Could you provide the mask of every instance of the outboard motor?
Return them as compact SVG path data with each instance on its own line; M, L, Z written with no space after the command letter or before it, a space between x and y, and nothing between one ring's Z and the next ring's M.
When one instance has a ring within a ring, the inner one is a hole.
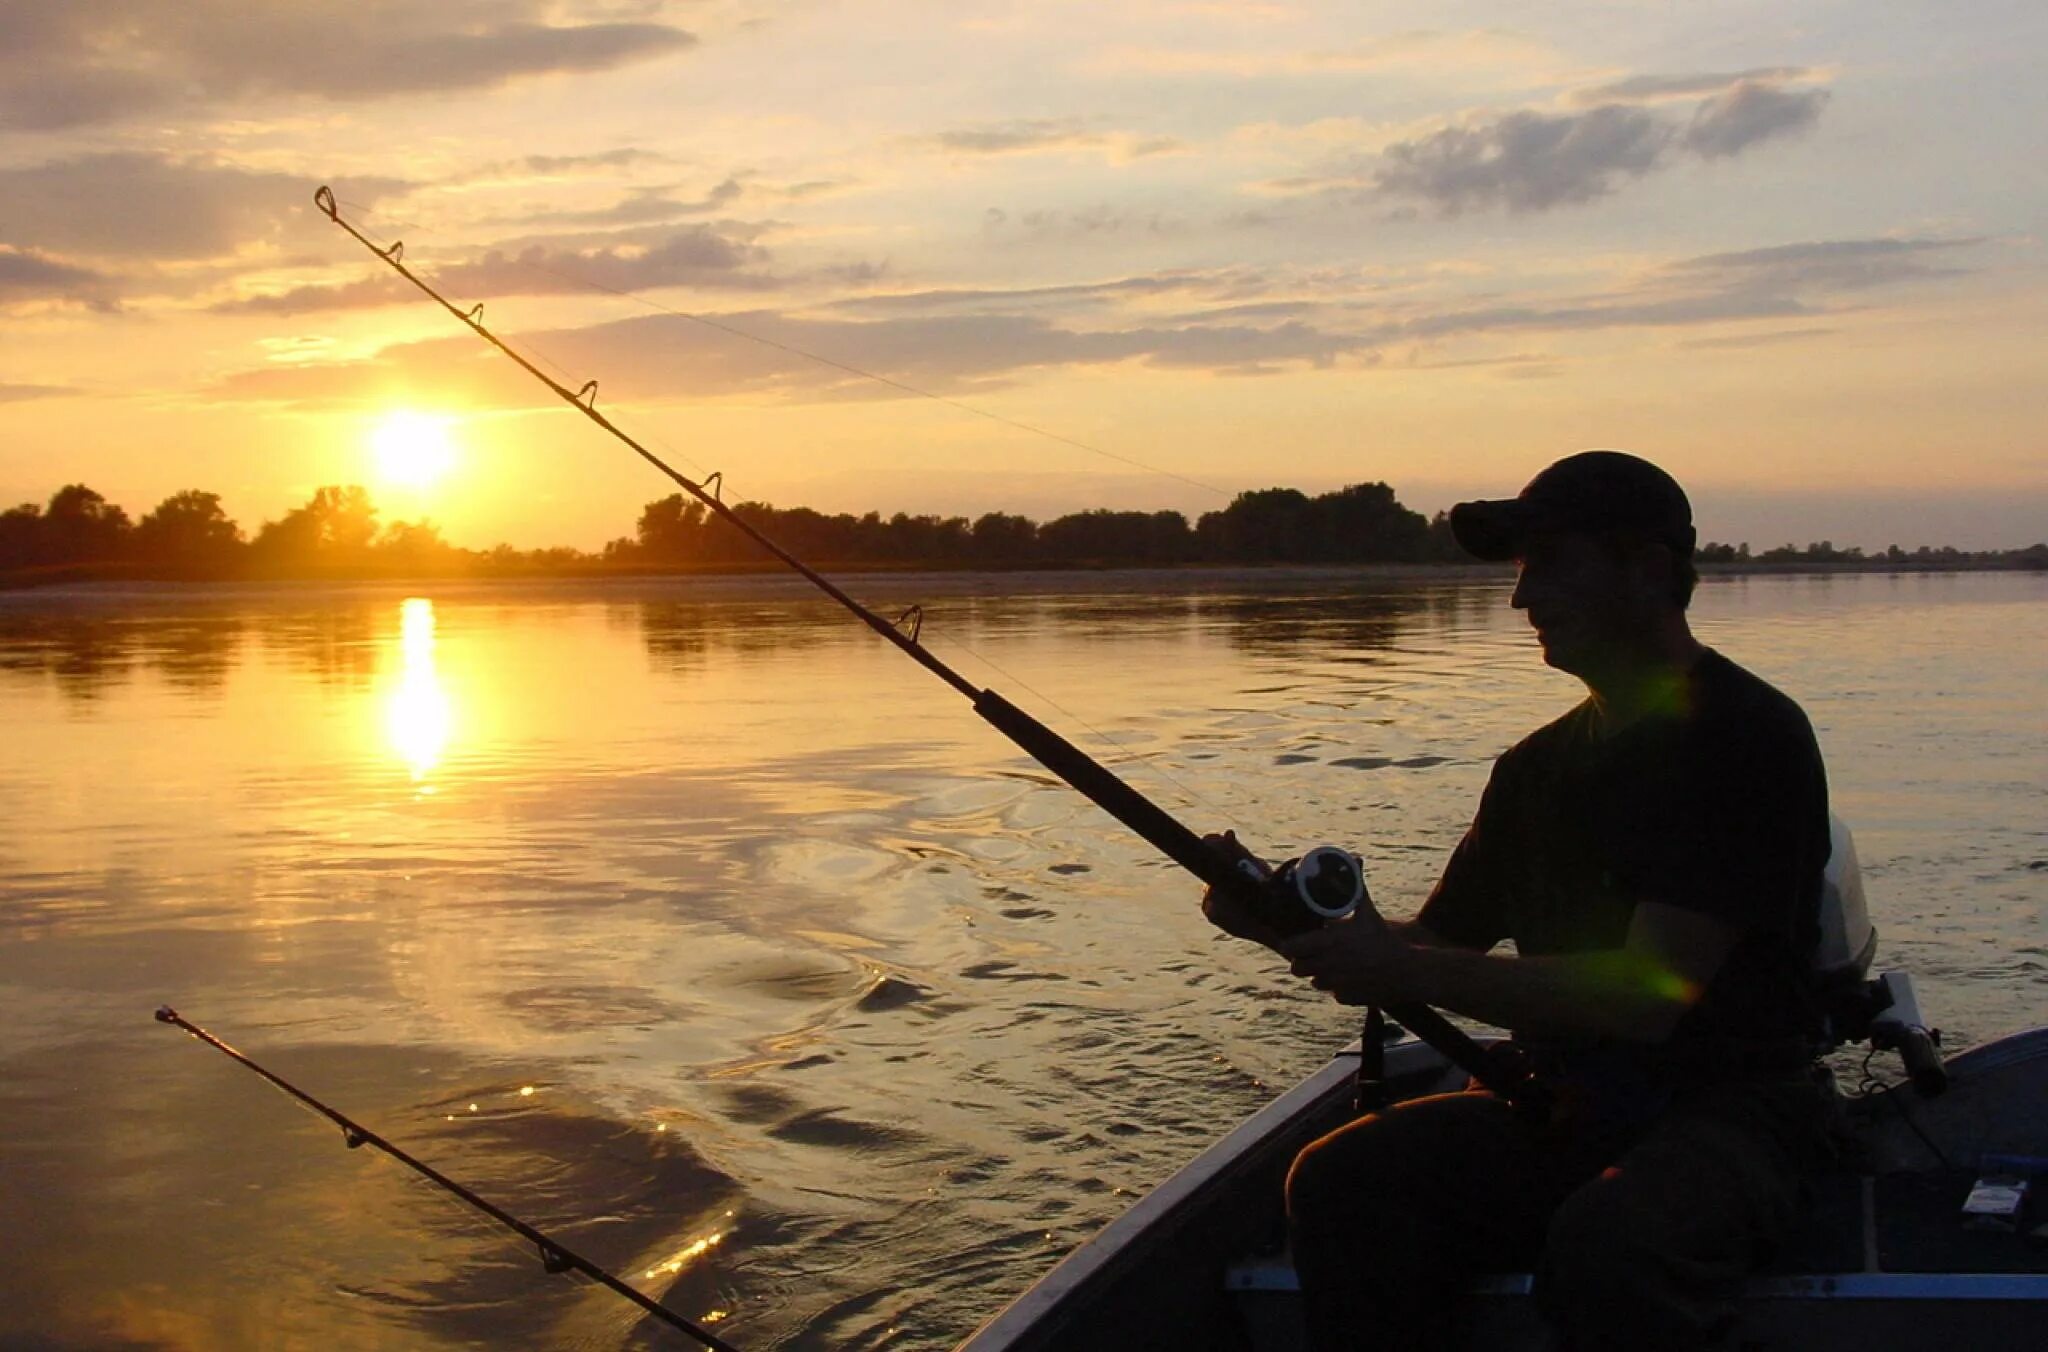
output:
M1876 950L1876 933L1869 920L1853 838L1844 822L1830 814L1831 853L1825 870L1819 918L1820 940L1815 957L1815 977L1824 988L1863 981Z
M1928 1027L1918 1005L1908 973L1888 970L1872 981L1866 977L1876 949L1876 933L1870 924L1853 841L1846 825L1831 814L1831 855L1825 871L1814 979L1828 1010L1829 1040L1832 1044L1868 1040L1874 1048L1898 1052L1914 1087L1922 1097L1932 1098L1947 1088L1947 1075L1939 1048L1940 1031Z

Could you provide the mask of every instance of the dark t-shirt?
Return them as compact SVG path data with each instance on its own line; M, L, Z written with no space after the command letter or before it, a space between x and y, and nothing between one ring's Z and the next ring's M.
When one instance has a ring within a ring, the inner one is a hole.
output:
M1478 812L1418 919L1433 935L1481 951L1511 938L1524 956L1622 949L1636 905L1653 901L1709 915L1731 926L1740 937L1713 980L1678 1024L1665 1050L1671 1055L1794 1040L1814 1030L1808 976L1818 937L1818 909L1830 841L1824 769L1810 725L1795 702L1724 657L1708 650L1687 674L1668 709L1601 739L1590 699L1526 738L1497 760ZM1544 1030L1516 1030L1518 1037L1540 1042Z

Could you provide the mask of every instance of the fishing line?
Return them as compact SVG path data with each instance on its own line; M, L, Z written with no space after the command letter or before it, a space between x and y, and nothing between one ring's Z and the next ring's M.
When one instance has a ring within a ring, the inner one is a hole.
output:
M515 257L510 260L521 268L545 274L590 291L605 293L643 307L693 322L917 397L928 399L983 419L1195 487L1230 501L1233 496L1228 490L1184 474L1117 453L1067 435L951 397L933 392L900 380L702 315L672 307L634 292L571 274L534 260Z
M1320 846L1274 870L1265 868L1246 853L1216 847L1058 733L992 689L977 688L920 642L923 608L911 605L891 622L863 604L726 504L711 485L689 479L619 428L597 405L598 382L591 379L575 390L547 375L484 326L481 303L464 312L404 264L402 240L380 249L341 216L330 187L321 186L313 197L323 214L485 342L494 347L715 514L846 609L855 618L970 701L976 714L1045 767L1204 883L1240 903L1277 933L1297 932L1350 914L1368 901L1359 859L1336 846ZM1534 1086L1525 1072L1493 1055L1431 1007L1405 1003L1388 1009L1405 1027L1478 1082L1509 1100L1532 1101Z
M543 1268L551 1274L572 1271L581 1273L628 1299L659 1320L687 1334L714 1352L738 1352L734 1347L691 1320L661 1304L534 1227L507 1212L269 1070L203 1028L187 1020L166 1004L155 1011L157 1021L179 1028L251 1070L302 1105L322 1115L341 1129L350 1150L369 1144L536 1246Z

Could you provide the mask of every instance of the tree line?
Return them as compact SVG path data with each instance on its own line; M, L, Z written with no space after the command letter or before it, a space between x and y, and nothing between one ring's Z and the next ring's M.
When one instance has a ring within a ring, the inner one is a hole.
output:
M1442 514L1435 522L1403 506L1385 483L1363 483L1314 496L1286 487L1241 493L1226 507L1191 521L1178 511L1087 510L1040 523L1019 515L991 511L978 517L825 513L802 507L782 509L760 502L738 502L732 512L800 557L831 563L949 567L1079 566L1113 564L1164 566L1201 563L1371 563L1447 561L1462 559ZM645 505L633 536L606 546L607 558L665 566L725 565L759 558L759 549L734 526L696 501L677 494Z
M73 577L257 578L652 571L746 567L766 561L760 549L725 519L679 493L645 504L632 535L615 538L596 553L560 548L521 551L505 544L483 552L453 546L430 521L380 523L378 510L362 486L322 486L303 504L248 534L225 511L217 494L192 489L173 494L137 520L84 484L69 484L43 504L26 503L0 513L0 570L16 581ZM1287 487L1241 492L1225 507L1190 520L1178 511L1087 510L1041 522L1003 512L967 516L850 514L741 501L731 511L800 557L823 566L969 568L1464 562L1441 511L1431 519L1402 505L1389 485L1370 481L1315 495ZM1751 556L1748 545L1705 544L1698 553L1702 563L2048 567L2048 545L1975 554L1950 548L1889 549L1875 556L1824 541L1800 549L1790 544Z
M85 484L69 484L56 491L46 504L24 503L0 513L0 571L69 574L81 572L173 577L287 576L357 570L387 572L446 565L469 553L449 545L431 523L398 521L382 526L368 493L360 486L321 486L306 503L261 526L252 537L227 515L217 494L193 489L172 494L138 520Z

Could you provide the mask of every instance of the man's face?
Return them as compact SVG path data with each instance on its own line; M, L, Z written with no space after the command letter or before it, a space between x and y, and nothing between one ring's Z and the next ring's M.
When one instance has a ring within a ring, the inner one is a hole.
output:
M1562 534L1531 539L1518 561L1518 580L1512 598L1513 607L1525 611L1536 632L1548 665L1584 677L1625 664L1645 644L1655 625L1655 598L1646 587L1642 561L1630 559L1589 534Z

